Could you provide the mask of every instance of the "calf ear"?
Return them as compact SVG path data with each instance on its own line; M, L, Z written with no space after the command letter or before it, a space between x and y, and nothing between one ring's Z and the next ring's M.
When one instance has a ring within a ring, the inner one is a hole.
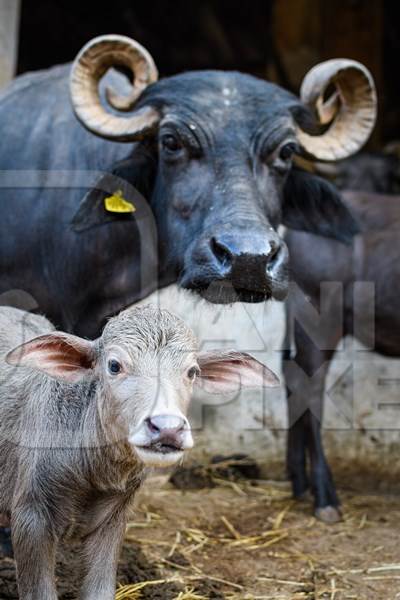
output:
M58 332L37 337L11 350L6 356L6 362L11 365L28 367L42 372L64 382L75 383L90 375L95 359L94 343L72 335Z
M243 387L249 388L264 387L275 387L279 385L279 379L270 369L247 353L233 350L216 350L198 354L198 362L201 371L196 381L198 386L211 393L222 393L236 391Z
M73 230L79 232L108 223L134 221L140 214L140 209L146 201L142 194L148 195L152 187L154 172L154 161L152 157L143 153L138 154L116 164L110 170L97 180L83 198L78 209L71 222ZM106 209L105 200L111 197L117 197L117 207L114 211ZM134 208L129 210L129 205ZM118 212L118 201L120 208Z
M285 184L282 217L282 222L290 228L306 231L319 235L332 238L350 244L354 235L360 232L359 226L352 214L343 202L339 193L335 187L322 178L298 169L292 169Z

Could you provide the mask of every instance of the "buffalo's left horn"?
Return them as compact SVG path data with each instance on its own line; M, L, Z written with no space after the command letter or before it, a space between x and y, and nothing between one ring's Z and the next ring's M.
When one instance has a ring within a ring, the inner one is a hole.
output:
M324 126L324 132L319 135L311 135L300 129L298 131L298 140L308 155L322 161L331 161L345 158L357 152L368 139L376 121L377 107L377 100L375 87L373 79L368 69L356 61L345 59L334 59L318 64L308 72L302 83L300 95L303 102L313 108L316 113L320 125ZM323 96L328 93L329 99Z
M120 96L108 88L106 92L107 100L111 107L120 111L126 111L131 110L145 88L150 84L157 81L158 75L157 69L151 56L146 49L137 42L127 37L119 35L104 35L93 39L83 47L73 63L70 78L70 90L73 107L78 118L91 132L108 139L118 141L131 141L142 137L157 125L160 117L156 110L146 105L129 116L120 116L107 111L102 105L99 95L99 82L109 68L116 66L124 66L131 70L135 79L129 96Z

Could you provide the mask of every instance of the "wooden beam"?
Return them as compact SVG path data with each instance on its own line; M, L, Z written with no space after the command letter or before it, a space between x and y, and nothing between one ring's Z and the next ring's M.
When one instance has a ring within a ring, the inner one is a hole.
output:
M15 73L17 57L19 20L20 10L20 0L0 0L0 88L4 86L7 82L11 80Z
M378 121L369 145L373 147L380 147L381 141L381 133L382 117L384 113L383 60L383 13L384 3L377 0L331 0L327 1L321 0L322 18L322 59L341 57L351 58L359 61L369 68L375 80L378 92L379 106Z
M270 73L270 78L285 86L289 86L297 94L303 78L310 68L320 61L321 35L320 19L321 20L320 0L289 0L281 1L277 0L273 6L273 33L276 50L281 64L286 76L287 82L279 81L279 74Z

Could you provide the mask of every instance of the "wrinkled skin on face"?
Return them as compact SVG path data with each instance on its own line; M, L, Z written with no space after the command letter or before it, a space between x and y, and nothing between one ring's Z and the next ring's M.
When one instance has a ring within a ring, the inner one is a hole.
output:
M157 137L158 165L152 205L159 223L161 240L167 240L164 250L173 258L171 262L179 261L179 281L183 287L206 293L208 299L220 302L239 300L257 301L273 296L282 299L286 293L287 279L287 250L275 230L282 220L283 190L297 144L295 134L295 125L290 109L294 99L278 88L244 75L211 73L201 78L188 74L167 81L177 100L165 106ZM164 83L159 82L160 96L164 94Z
M293 155L299 148L296 138L296 120L310 120L310 115L298 99L277 86L240 73L198 72L171 77L147 88L138 104L154 106L163 115L155 133L137 146L131 158L124 163L120 173L138 187L149 200L158 225L160 255L164 257L163 276L168 273L184 287L200 293L210 301L221 303L239 300L255 302L270 298L283 299L287 292L288 252L284 242L277 233L278 226L283 223L348 240L356 228L351 216L341 204L333 187L314 176L315 186L297 185L294 199L290 182L298 175L292 168ZM135 157L141 161L141 168L131 162ZM144 176L145 166L150 164L149 175ZM335 212L335 224L329 219ZM302 177L312 177L302 172ZM140 169L142 176L135 176Z
M93 339L99 335L108 318L159 288L176 282L213 302L260 301L273 297L281 300L286 294L288 259L286 246L276 231L281 224L349 242L358 228L333 186L316 176L292 168L292 156L297 147L296 126L312 120L309 110L294 96L275 85L244 74L211 71L189 73L163 79L147 87L134 109L152 107L161 117L137 144L114 143L87 132L74 115L69 97L68 82L70 65L17 78L0 98L0 169L12 175L7 190L8 209L0 222L0 293L22 288L59 329ZM137 207L133 215L107 212L103 201L119 189ZM104 78L101 94L107 85L121 94L130 89L124 76L112 70ZM27 186L18 187L23 178L15 170L28 170Z

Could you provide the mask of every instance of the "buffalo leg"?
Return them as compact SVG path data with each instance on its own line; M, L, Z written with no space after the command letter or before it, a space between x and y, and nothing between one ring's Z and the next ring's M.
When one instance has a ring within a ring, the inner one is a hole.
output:
M311 484L315 507L315 515L321 520L327 522L336 522L340 519L339 500L336 491L331 471L326 459L321 438L321 421L310 410L307 415L307 443L310 460Z
M316 347L298 325L295 325L295 336L296 354L292 359L284 361L283 369L286 382L288 397L288 409L289 425L287 455L287 463L288 473L292 483L293 495L298 498L304 495L309 488L314 496L315 515L322 520L329 522L337 521L340 517L339 503L330 469L326 460L321 437L321 425L323 413L323 394L326 375L338 341L341 337L333 335L326 342L325 347L330 349L321 350ZM310 478L307 477L307 455L310 461Z
M289 424L287 443L287 454L286 458L288 475L291 481L292 485L293 496L298 499L302 499L310 488L309 478L307 474L306 453L307 446L306 437L306 429L304 425L302 417L296 419L296 411L293 406L293 402L288 400L288 416ZM289 390L287 390L287 397L289 397Z

